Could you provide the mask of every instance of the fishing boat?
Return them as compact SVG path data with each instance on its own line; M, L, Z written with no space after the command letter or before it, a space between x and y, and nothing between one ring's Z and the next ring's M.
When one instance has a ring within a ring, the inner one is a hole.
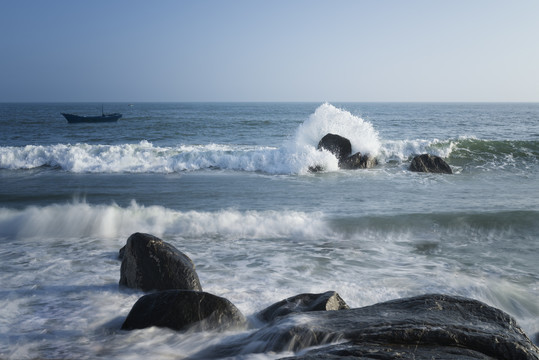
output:
M122 114L118 113L105 114L102 107L102 114L97 116L85 116L77 115L73 114L61 113L66 119L70 123L79 123L88 122L92 123L111 122L115 122L122 117Z

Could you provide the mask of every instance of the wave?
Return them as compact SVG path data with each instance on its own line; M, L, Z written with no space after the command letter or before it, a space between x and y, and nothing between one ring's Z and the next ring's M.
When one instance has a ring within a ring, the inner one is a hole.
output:
M93 205L83 202L50 205L41 207L31 206L21 210L5 208L0 208L0 237L11 238L88 238L126 238L134 232L145 232L160 236L168 234L184 237L208 237L217 236L237 238L281 238L286 237L309 238L323 234L324 224L321 213L307 213L292 211L248 211L242 212L232 209L215 212L180 211L158 206L142 206L133 201L128 207L121 207L115 204L105 205Z
M279 238L306 239L316 239L325 238L337 240L360 234L373 233L417 234L437 232L443 229L450 232L473 231L502 233L508 230L534 234L539 230L538 211L529 210L471 213L462 212L456 213L420 213L351 217L329 218L321 212L281 211L240 211L233 209L225 209L213 212L195 211L181 211L156 205L148 206L139 205L133 200L129 206L122 207L115 204L103 205L94 205L81 201L43 206L30 206L23 209L0 208L0 237L9 238L76 238L90 237L111 238L126 237L135 232L148 232L160 237L169 234L176 236L194 238L218 236L233 239L242 238L275 239Z
M447 159L450 165L461 167L469 166L481 168L497 169L516 164L525 168L538 165L539 155L539 141L487 140L465 137L450 139L428 139L382 140L371 123L355 115L326 103L317 108L309 118L298 127L293 137L278 147L225 144L209 144L166 146L156 146L146 140L130 144L108 145L77 144L31 145L20 147L0 147L0 168L13 170L46 167L77 173L167 173L213 169L256 172L275 174L306 174L310 167L319 165L327 171L338 171L338 161L330 152L316 150L319 140L327 133L340 134L350 139L353 153L359 152L377 157L380 163L410 161L412 156L423 153L430 153Z
M132 144L108 145L93 145L84 143L48 145L29 145L22 147L0 147L0 169L30 169L40 167L50 167L77 173L108 173L112 172L143 173L164 173L188 171L204 169L219 169L262 172L276 174L297 174L306 173L311 166L321 165L328 170L338 170L337 159L329 152L315 150L319 141L327 132L342 134L356 134L349 136L354 151L377 153L379 149L378 135L371 124L352 114L328 104L323 104L298 128L294 139L286 142L278 147L213 144L168 146L164 147L156 146L145 140Z
M334 231L346 235L355 234L366 229L378 232L411 233L415 232L432 234L443 230L451 232L464 232L477 231L487 233L496 232L499 236L508 231L535 234L539 231L539 212L532 210L507 210L506 211L460 212L418 213L391 215L383 215L333 219L330 223Z
M489 170L511 169L518 167L526 169L539 165L539 141L505 140L484 140L471 137L458 137L460 138L441 140L437 139L429 140L423 139L388 141L382 142L380 162L406 162L411 160L413 156L424 153L428 153L442 157L452 166Z

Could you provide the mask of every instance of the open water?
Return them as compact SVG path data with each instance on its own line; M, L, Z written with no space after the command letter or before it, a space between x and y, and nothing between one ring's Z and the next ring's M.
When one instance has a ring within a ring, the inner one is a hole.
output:
M142 292L118 287L121 266L116 254L133 232L148 232L169 242L193 259L204 290L231 300L247 317L284 298L303 293L336 290L352 308L392 299L434 292L472 297L499 308L512 315L531 338L539 329L539 104L363 103L178 103L104 104L105 111L125 114L116 124L68 124L59 113L99 114L102 104L0 104L0 358L106 358L129 359L162 358L181 359L213 343L224 342L235 333L182 334L166 329L153 328L129 332L119 330L123 320ZM329 132L350 138L354 151L376 155L380 165L370 170L339 170L334 155L316 150L319 139ZM455 171L452 175L414 173L407 170L413 155L427 152L443 157ZM272 359L292 354L287 353L248 355L243 359ZM320 164L326 171L310 174L308 168Z

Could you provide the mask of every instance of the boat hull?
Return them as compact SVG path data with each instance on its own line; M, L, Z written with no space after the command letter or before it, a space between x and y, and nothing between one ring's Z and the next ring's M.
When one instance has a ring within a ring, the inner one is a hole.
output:
M117 113L111 114L104 114L100 116L82 116L71 114L61 113L66 119L70 123L96 123L111 122L115 122L122 117L122 114Z

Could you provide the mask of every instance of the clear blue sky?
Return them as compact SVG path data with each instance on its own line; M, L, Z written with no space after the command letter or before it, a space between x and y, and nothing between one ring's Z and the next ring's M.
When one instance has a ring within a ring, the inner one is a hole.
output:
M532 0L368 1L265 0L223 1L45 0L0 0L0 102L25 101L316 101L539 101L539 0Z

